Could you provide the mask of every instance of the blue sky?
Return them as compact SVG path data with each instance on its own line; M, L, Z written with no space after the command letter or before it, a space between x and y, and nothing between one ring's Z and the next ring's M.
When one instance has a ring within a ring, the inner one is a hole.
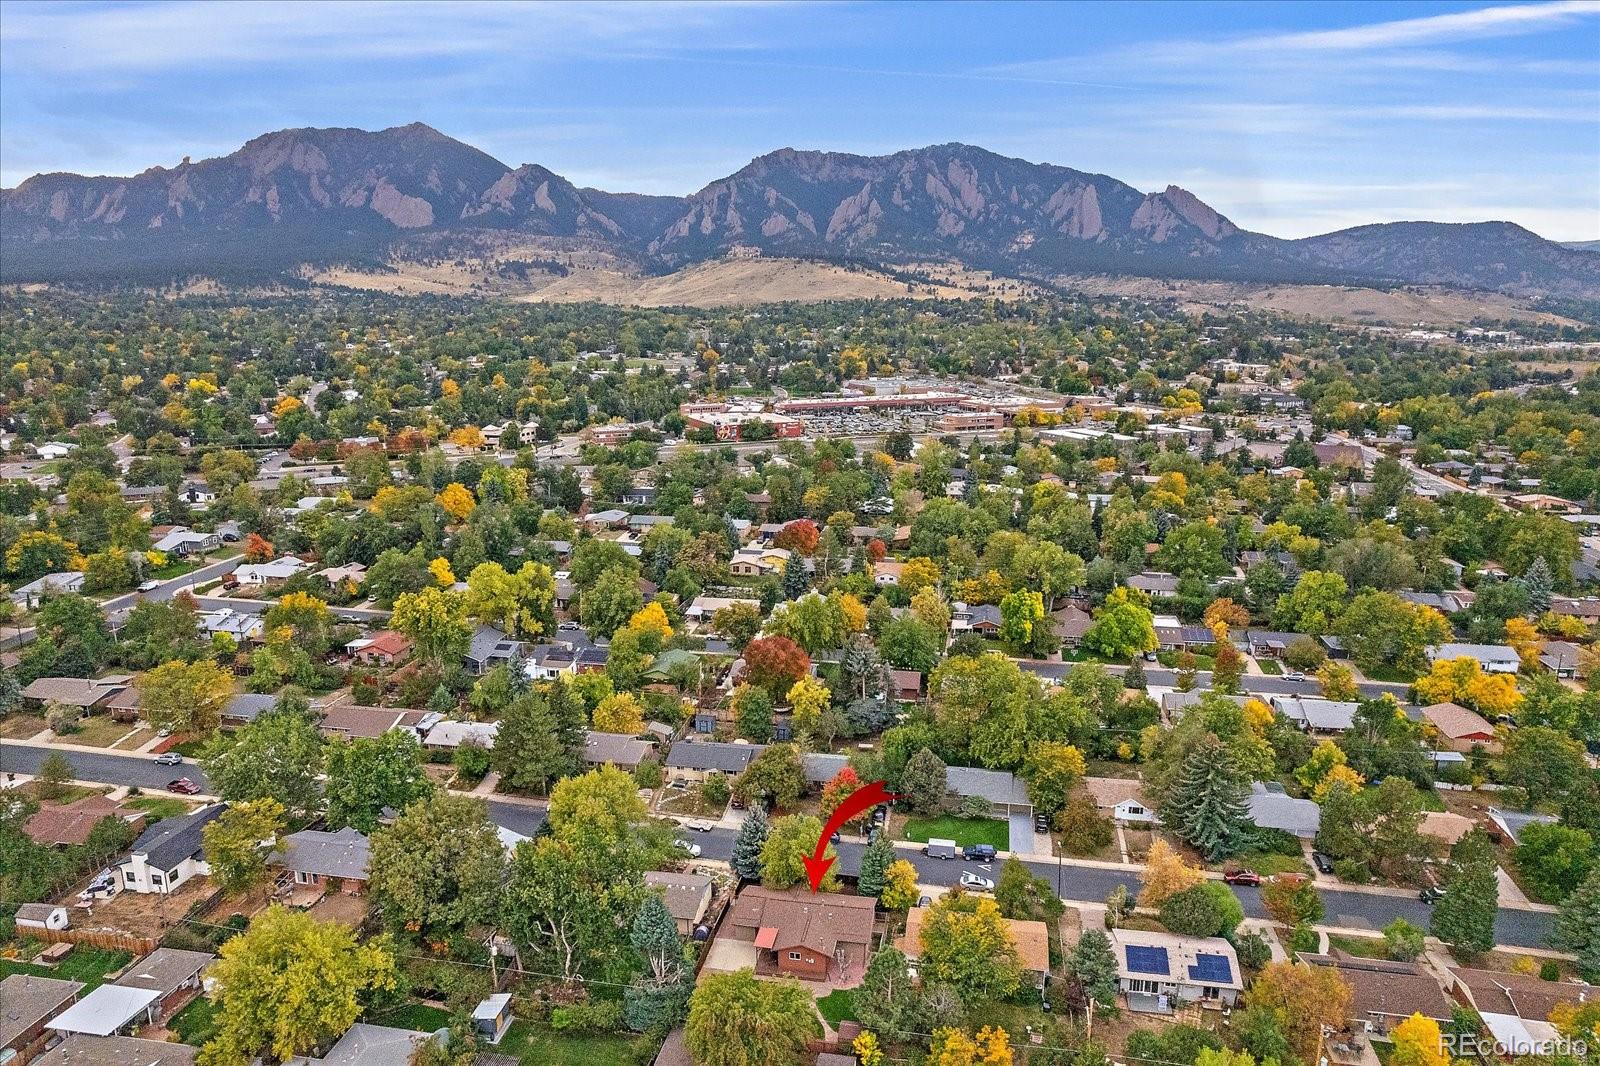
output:
M1147 190L1180 183L1247 228L1293 237L1371 221L1510 219L1556 240L1600 239L1600 0L1535 3L896 4L623 3L268 3L236 2L57 3L0 1L0 180L7 186L48 169L120 174L231 151L255 134L288 126L391 126L420 119L513 165L536 161L583 184L628 191L686 194L781 145L874 153L951 140L1115 176Z

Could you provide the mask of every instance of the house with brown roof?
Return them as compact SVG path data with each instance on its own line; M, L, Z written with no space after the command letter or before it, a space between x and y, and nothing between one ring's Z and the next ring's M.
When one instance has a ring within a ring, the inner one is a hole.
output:
M1387 1034L1395 1025L1416 1013L1445 1025L1450 1021L1452 1001L1431 973L1419 964L1356 957L1336 949L1329 955L1300 952L1297 959L1304 964L1335 969L1353 993L1349 1016L1352 1028L1359 1022L1365 1033Z
M1149 806L1142 792L1142 781L1132 778L1086 777L1080 781L1085 791L1093 800L1099 813L1121 822L1146 823L1156 821L1155 811Z
M1431 812L1424 812L1418 827L1419 835L1440 841L1446 848L1453 844L1472 830L1476 824L1472 819L1452 812Z
M1049 928L1044 922L1001 918L1016 950L1019 965L1026 979L1035 987L1042 988L1050 968L1049 951ZM918 906L908 911L905 933L895 940L895 945L914 966L919 958L922 948L922 925L932 908Z
M86 715L101 707L129 686L132 679L131 675L117 675L99 679L90 679L59 677L42 677L31 682L21 690L20 695L25 702L40 707L53 704L77 708Z
M428 713L420 710L363 706L351 704L342 704L328 707L322 711L319 727L324 736L329 738L340 737L351 739L380 737L392 729L408 730L414 733Z
M41 808L30 817L24 826L24 832L37 843L47 846L75 846L85 844L95 826L106 817L117 817L136 827L141 826L146 816L144 811L128 807L99 794L92 794L62 805Z
M4 1052L15 1052L18 1061L26 1061L45 1037L46 1021L74 1002L84 987L82 982L12 973L0 981L0 1058L5 1058Z
M1450 991L1475 1009L1497 1043L1506 1050L1507 1056L1547 1054L1560 1035L1548 1019L1558 1005L1592 1002L1600 995L1600 988L1578 982L1545 981L1538 977L1507 972L1459 967L1448 969Z
M1476 712L1451 702L1445 702L1426 706L1421 711L1424 721L1437 731L1440 745L1448 750L1466 753L1476 746L1481 746L1488 752L1497 752L1500 748L1493 725Z
M370 666L391 667L403 662L411 656L412 646L410 640L402 634L392 630L384 630L368 638L351 641L346 647L355 662Z
M754 885L741 891L728 916L726 935L735 940L751 943L758 949L757 972L789 975L809 980L857 984L864 974L874 927L875 899L831 893L813 893L804 887L779 892Z

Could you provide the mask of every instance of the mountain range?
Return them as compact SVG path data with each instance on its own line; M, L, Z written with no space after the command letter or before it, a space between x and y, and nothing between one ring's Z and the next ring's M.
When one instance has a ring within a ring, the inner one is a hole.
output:
M1011 158L965 144L946 144L875 156L780 148L685 198L584 189L536 163L513 167L421 123L372 132L345 128L284 130L259 136L229 155L123 177L41 174L0 192L0 279L7 281L143 281L193 275L256 280L322 263L387 263L426 236L438 242L498 235L551 238L604 249L646 272L663 273L736 252L894 264L952 260L977 269L1039 280L1084 273L1269 282L1440 285L1534 295L1600 298L1600 253L1556 244L1509 222L1377 224L1291 241L1245 230L1181 187L1146 193L1109 176Z

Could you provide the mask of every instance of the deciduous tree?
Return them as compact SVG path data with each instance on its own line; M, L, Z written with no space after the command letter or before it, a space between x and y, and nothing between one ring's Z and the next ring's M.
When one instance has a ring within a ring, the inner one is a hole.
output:
M811 1060L806 1043L822 1033L812 994L794 980L758 981L750 970L707 975L699 981L691 998L684 1036L686 1046L698 1066L802 1066Z

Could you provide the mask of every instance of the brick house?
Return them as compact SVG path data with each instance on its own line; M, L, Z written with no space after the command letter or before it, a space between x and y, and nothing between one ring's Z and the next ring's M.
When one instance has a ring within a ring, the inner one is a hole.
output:
M740 893L729 914L726 934L733 939L754 944L759 950L757 972L782 974L815 981L858 982L864 973L873 933L875 906L873 898L811 892L805 887L779 892L752 885Z

